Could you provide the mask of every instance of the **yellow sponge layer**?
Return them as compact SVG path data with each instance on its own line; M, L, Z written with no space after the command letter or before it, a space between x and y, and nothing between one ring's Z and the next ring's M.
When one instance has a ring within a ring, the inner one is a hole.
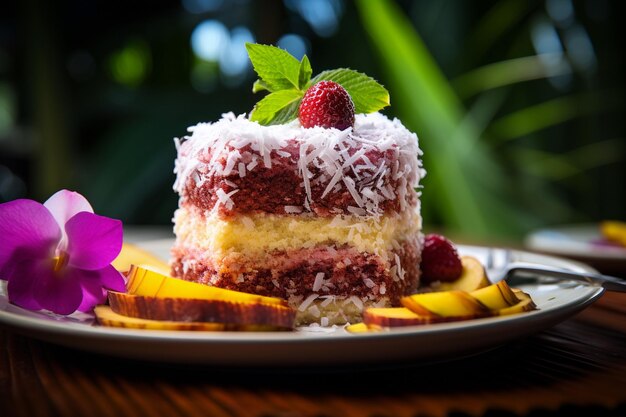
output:
M349 245L361 252L373 253L386 258L389 250L396 248L399 242L416 236L421 228L421 219L417 211L408 210L403 213L375 218L363 218L355 216L337 216L333 218L324 218L312 216L288 216L264 214L237 217L228 221L222 220L214 215L203 217L197 211L181 208L176 211L174 219L175 225L174 229L178 240L177 244L210 252L217 257L228 252L263 252L307 248L319 245Z

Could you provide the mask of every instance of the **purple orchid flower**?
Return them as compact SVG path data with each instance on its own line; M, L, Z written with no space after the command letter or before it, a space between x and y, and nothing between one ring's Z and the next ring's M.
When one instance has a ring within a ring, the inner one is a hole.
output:
M58 314L70 314L78 310L84 312L92 310L95 305L103 303L106 298L106 290L125 291L124 278L111 264L121 250L123 239L123 230L121 221L94 214L91 205L81 194L62 189L42 204L32 200L22 199L0 204L0 279L9 281L7 286L9 301L26 309L35 310L45 309Z

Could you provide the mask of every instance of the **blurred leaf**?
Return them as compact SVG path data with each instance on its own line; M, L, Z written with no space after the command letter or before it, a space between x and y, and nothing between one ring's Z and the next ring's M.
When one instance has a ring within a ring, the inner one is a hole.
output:
M492 161L492 157L484 146L472 133L479 133L472 125L471 118L464 119L465 112L461 102L409 21L392 1L371 1L361 0L357 3L364 25L378 50L387 71L398 112L407 126L419 133L420 143L425 150L426 167L428 171L425 188L430 190L423 198L433 200L437 212L441 215L446 224L460 231L477 236L484 236L490 232L509 233L519 226L515 221L514 209L510 207L481 183L481 178L467 169L468 161ZM504 178L504 174L496 164L485 164L484 169L491 178Z
M540 56L532 56L514 59L493 63L473 70L456 78L453 82L454 87L461 97L467 98L483 91L526 81L562 75L571 73L571 67L567 62L562 54L544 54ZM545 64L545 60L555 60L556 64L548 66Z
M624 148L623 138L615 138L617 139L606 140L585 145L566 153L552 153L534 149L518 149L514 155L518 166L523 168L527 172L540 177L557 181L581 174L590 169L620 161L623 158Z
M509 140L518 138L578 117L582 115L598 112L616 106L622 99L613 93L598 93L580 95L561 97L518 110L493 122L489 130L501 140Z

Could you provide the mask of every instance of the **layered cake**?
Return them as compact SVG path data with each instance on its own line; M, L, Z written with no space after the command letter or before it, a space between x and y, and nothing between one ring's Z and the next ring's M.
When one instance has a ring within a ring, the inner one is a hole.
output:
M188 129L190 134L176 141L178 156L175 163L176 181L174 187L180 197L179 207L174 216L176 243L172 250L172 272L176 277L209 285L286 299L298 311L297 322L303 324L315 322L326 325L360 321L362 309L369 306L383 307L397 305L400 297L414 292L419 282L419 264L421 251L419 181L423 175L417 138L396 119L392 120L379 113L356 114L353 127L343 130L321 127L304 128L297 119L285 124L264 126L243 116L227 113L216 123L201 123Z

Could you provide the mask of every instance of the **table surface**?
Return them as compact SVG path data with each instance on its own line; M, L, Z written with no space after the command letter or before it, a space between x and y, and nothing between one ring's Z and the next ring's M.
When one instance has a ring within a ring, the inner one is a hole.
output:
M626 416L626 293L606 293L596 303L577 315L548 330L473 357L441 364L424 366L417 363L404 363L382 368L284 369L233 369L191 366L175 366L124 360L77 351L34 340L0 328L0 416L280 416L285 417L308 416L408 416L480 416L551 415Z

